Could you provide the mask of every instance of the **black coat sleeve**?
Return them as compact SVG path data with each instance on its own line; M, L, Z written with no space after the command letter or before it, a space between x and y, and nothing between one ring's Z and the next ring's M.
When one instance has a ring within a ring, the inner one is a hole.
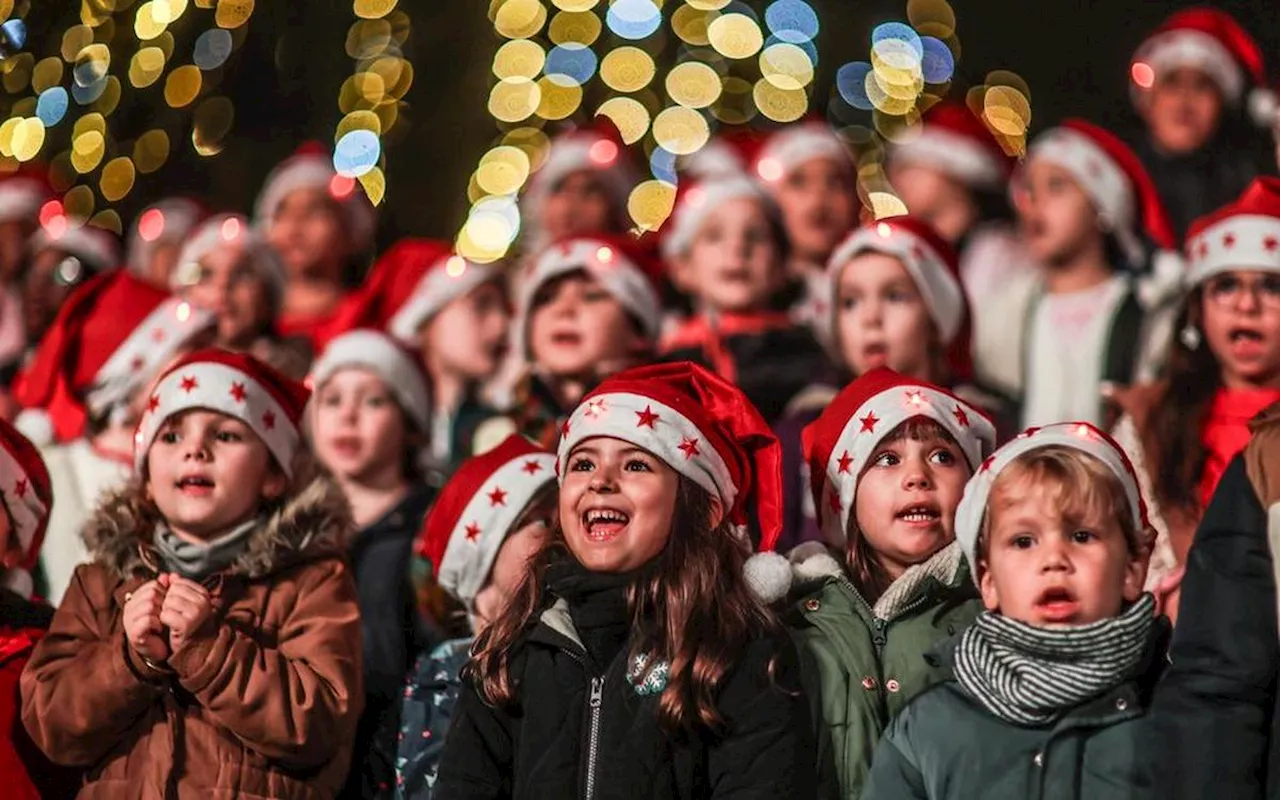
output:
M816 790L813 732L808 701L801 687L799 661L795 646L788 636L763 640L752 645L744 655L741 664L722 692L719 705L726 717L728 732L726 738L710 750L707 760L710 798L733 798L737 800L814 797Z
M1156 796L1169 799L1218 797L1245 800L1263 797L1280 649L1278 643L1275 583L1267 538L1267 518L1247 476L1242 457L1237 457L1226 471L1196 533L1182 587L1179 618L1171 650L1171 665L1154 698L1152 723L1157 740L1144 749L1158 785Z
M446 740L434 793L435 800L495 800L512 797L513 760L514 754L510 720L504 712L486 704L468 681L463 686Z

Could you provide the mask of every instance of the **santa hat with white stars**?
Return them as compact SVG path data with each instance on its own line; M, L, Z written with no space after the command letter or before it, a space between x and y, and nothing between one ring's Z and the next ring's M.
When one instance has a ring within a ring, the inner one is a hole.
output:
M1133 530L1141 532L1149 527L1146 508L1133 466L1123 449L1108 435L1088 422L1065 422L1026 430L985 459L967 484L955 517L955 533L976 578L976 547L983 524L992 487L1003 470L1020 457L1032 451L1052 446L1077 450L1100 461L1119 481L1124 491Z
M427 560L440 586L469 607L479 591L484 587L501 546L531 502L544 490L555 484L555 455L521 436L513 434L496 447L463 462L442 489L419 535L415 551Z
M557 459L562 482L568 458L581 441L599 437L618 439L644 449L705 490L720 503L728 520L745 536L749 513L753 512L761 533L759 552L747 563L746 578L753 591L766 603L782 598L790 586L790 570L785 559L772 552L782 528L781 448L776 436L739 388L702 367L687 361L634 368L613 375L588 394L562 427Z
M22 554L22 561L4 573L0 581L7 588L29 597L32 590L31 572L36 566L53 501L50 476L38 450L31 442L7 422L0 421L0 495L12 525L11 531Z
M193 353L170 367L153 388L142 419L135 435L135 470L142 473L149 449L164 422L173 415L192 409L208 410L236 418L250 427L264 443L286 476L292 476L295 454L303 444L300 434L303 415L310 393L304 385L287 377L252 356L211 348Z
M810 470L811 491L822 531L830 544L843 548L849 536L850 516L860 478L880 443L902 424L916 418L934 421L956 441L971 469L976 469L995 446L996 436L994 425L985 414L946 390L929 383L909 378L887 368L877 368L861 375L837 395L819 417L804 430L802 447Z
M1185 278L1186 286L1192 287L1219 273L1235 270L1254 270L1268 272L1280 272L1280 178L1261 177L1254 180L1236 201L1193 222L1187 234L1186 253L1189 265Z

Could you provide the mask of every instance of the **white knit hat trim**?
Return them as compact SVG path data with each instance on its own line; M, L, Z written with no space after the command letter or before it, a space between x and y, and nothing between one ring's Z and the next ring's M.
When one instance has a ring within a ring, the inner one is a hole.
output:
M936 169L966 185L985 189L996 188L1002 184L1006 173L999 159L988 149L969 138L935 126L924 128L919 135L893 147L891 151L891 159L895 162L920 164Z
M1235 270L1255 270L1280 273L1280 218L1266 215L1241 214L1231 216L1209 227L1187 241L1186 250L1190 265L1184 279L1186 288L1194 287L1214 275Z
M0 488L4 503L10 514L19 543L24 554L30 556L29 550L42 520L46 519L50 509L39 499L27 473L18 461L7 448L0 447L0 479L5 482Z
M771 137L761 152L756 162L756 174L768 184L782 179L804 163L817 159L826 159L842 163L852 168L853 163L848 149L830 127L823 123L811 122L789 128Z
M607 393L598 395L579 405L562 428L558 452L559 479L562 485L569 467L568 460L575 447L586 439L602 437L612 438L631 443L649 452L720 500L725 510L733 507L738 491L724 458L694 423L675 409L647 396L629 393Z
M1226 46L1210 34L1196 30L1184 29L1167 31L1149 38L1135 55L1134 60L1148 64L1156 74L1180 68L1189 67L1203 71L1216 83L1227 101L1234 104L1239 101L1245 87L1245 75L1239 64Z
M661 249L665 258L674 259L688 252L697 234L711 213L726 203L740 199L751 199L766 204L766 209L771 215L775 214L773 199L763 191L757 183L742 175L721 175L690 189L682 196L669 221L670 229L664 232Z
M137 326L130 333L95 374L93 386L86 394L86 405L92 413L101 414L128 401L135 391L142 387L173 358L176 352L196 335L213 326L217 320L212 313L177 298L169 298L161 303Z
M1051 446L1061 446L1078 450L1098 459L1118 478L1124 490L1134 528L1140 531L1145 527L1141 494L1131 466L1122 452L1090 425L1077 422L1068 422L1030 429L1003 446L984 462L967 484L955 518L955 534L976 576L976 548L992 487L1002 471L1017 458L1029 452Z
M61 250L85 262L96 271L105 271L119 267L119 248L113 236L106 231L83 224L71 224L58 235L51 234L48 229L42 227L34 233L31 240L33 249L38 251L53 247Z
M268 177L255 205L255 228L265 233L269 228L279 205L289 194L301 189L317 189L329 192L331 183L337 174L328 158L319 154L293 155L277 167ZM374 233L375 217L373 207L358 188L353 187L351 194L343 198L334 198L347 221L355 250L364 249Z
M228 246L239 248L247 258L249 264L266 285L274 307L280 305L286 286L285 270L276 252L267 242L261 232L251 228L248 219L238 214L228 213L214 216L204 222L187 241L180 252L177 263L170 276L171 291L180 292L197 283L199 262L221 247Z
M316 393L336 373L345 368L365 368L377 374L396 398L404 411L421 433L429 433L431 429L430 408L430 397L421 369L388 337L372 330L354 330L332 340L312 367L309 381Z
M537 493L555 480L555 457L548 453L533 453L512 459L494 471L467 503L449 538L437 572L439 585L469 606L486 582L497 554L516 522Z
M417 347L420 330L424 324L455 299L464 297L476 288L501 275L501 268L494 264L478 264L456 255L449 255L438 260L430 266L415 286L411 295L390 320L387 327L389 333L404 344Z
M299 430L270 392L247 373L221 363L205 361L189 364L168 374L154 389L135 437L135 470L142 473L150 447L164 422L173 415L189 409L203 409L220 413L240 420L250 427L265 444L286 476L292 476L293 462L300 441Z
M927 387L907 385L890 388L876 394L863 403L842 429L828 460L824 485L824 500L818 510L824 535L832 545L843 547L847 540L850 513L856 497L857 486L868 461L882 441L904 422L917 417L925 417L936 422L955 439L971 469L976 470L986 454L994 448L996 437L995 429L985 416L969 404Z
M1030 158L1041 159L1067 170L1093 202L1107 230L1115 235L1127 258L1134 263L1140 263L1145 252L1135 229L1137 224L1134 191L1128 176L1101 147L1086 135L1067 128L1054 128L1042 135L1031 147Z
M528 325L533 299L541 287L557 277L579 270L585 270L628 311L638 319L646 336L655 341L661 332L662 310L656 291L642 269L618 249L600 240L586 238L571 240L545 249L532 264L530 272L523 284L521 298L521 319Z
M895 257L903 264L919 292L934 322L937 326L944 344L950 344L960 330L964 319L965 300L963 287L933 247L910 231L883 223L856 229L833 253L828 267L830 298L837 297L840 278L844 268L851 259L864 252L881 253ZM829 330L835 331L839 312L837 303L831 301L828 305Z

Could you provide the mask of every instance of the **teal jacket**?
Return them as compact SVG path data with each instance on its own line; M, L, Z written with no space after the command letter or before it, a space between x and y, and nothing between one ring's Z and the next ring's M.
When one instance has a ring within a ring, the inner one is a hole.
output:
M1152 743L1152 733L1147 715L1153 690L1165 666L1169 626L1162 618L1153 628L1143 666L1135 678L1082 705L1064 712L1053 724L1028 727L1008 723L991 714L954 680L941 683L917 698L893 720L879 747L864 796L866 800L1144 800L1156 797L1152 777L1139 757ZM951 640L939 648L939 663L950 667L956 642Z
M794 565L795 582L786 619L800 653L803 679L818 729L816 738L821 797L854 800L860 796L880 736L892 718L916 695L951 676L949 670L929 664L924 657L933 647L967 627L982 609L959 547L953 543L923 564L908 569L872 607L859 594L836 559L825 552L805 559Z

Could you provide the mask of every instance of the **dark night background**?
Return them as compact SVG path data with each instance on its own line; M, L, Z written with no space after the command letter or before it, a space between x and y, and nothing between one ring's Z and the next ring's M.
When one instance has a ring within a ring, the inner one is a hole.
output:
M140 176L133 192L117 206L127 224L143 203L173 192L206 197L212 207L248 210L266 172L303 140L315 139L331 146L334 127L342 115L337 106L338 89L354 68L342 45L353 19L350 0L258 0L246 41L224 68L219 92L232 97L237 116L223 153L210 159L197 156L190 146L190 109L178 112L164 106L158 85L142 91L128 87L111 124L119 140L128 140L172 115L169 127L174 146L168 163L156 174ZM416 70L405 113L411 124L387 144L388 197L382 212L380 244L407 234L452 238L467 213L466 185L479 157L499 134L486 109L492 56L501 42L488 17L489 0L401 0L399 7L410 16L413 28L404 53ZM1012 70L1026 79L1031 91L1033 133L1067 116L1084 116L1126 134L1137 125L1127 97L1127 63L1138 42L1172 11L1194 3L1105 0L1074 2L1054 0L953 0L961 51L953 87L955 96L996 68ZM906 19L906 0L809 0L822 18L814 107L820 107L830 91L836 69L845 62L868 58L870 29L881 22ZM1237 17L1256 37L1277 76L1280 71L1280 4L1274 1L1222 0L1213 4ZM77 21L78 2L36 0L27 18L32 32L28 48L38 57L56 52L59 33ZM174 29L179 42L190 41L198 31L191 9ZM595 48L602 53L610 36L606 29ZM760 11L766 0L747 0Z

